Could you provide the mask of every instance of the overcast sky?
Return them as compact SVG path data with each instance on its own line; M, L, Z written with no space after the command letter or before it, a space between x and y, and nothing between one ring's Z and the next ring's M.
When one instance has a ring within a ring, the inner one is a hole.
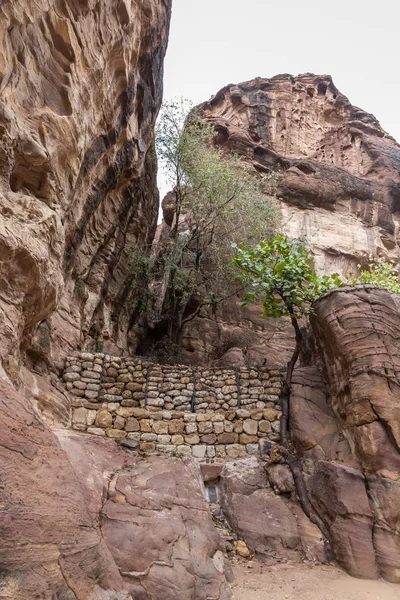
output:
M355 105L375 115L385 130L400 141L400 82L399 73L400 17L400 0L255 0L173 0L172 20L169 45L165 65L165 98L184 97L198 103L205 100L229 83L237 83L259 76L268 78L281 73L298 74L308 72L331 75L337 87Z

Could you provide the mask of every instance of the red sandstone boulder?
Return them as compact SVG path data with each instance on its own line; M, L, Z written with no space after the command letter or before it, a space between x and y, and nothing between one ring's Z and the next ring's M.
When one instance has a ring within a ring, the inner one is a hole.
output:
M357 287L331 291L317 302L311 320L314 337L319 349L322 368L329 386L329 405L324 405L319 396L302 390L301 382L304 378L301 370L295 387L291 415L293 421L296 444L302 454L311 458L306 464L308 485L316 508L330 528L334 550L339 561L351 574L364 577L382 576L392 582L400 582L400 562L399 558L400 538L399 516L400 488L400 415L398 402L400 385L400 317L397 298L373 286ZM327 459L340 461L341 465L318 461ZM326 444L326 432L330 432L330 443Z
M91 510L90 497L83 481L78 479L64 451L60 448L56 438L34 413L28 401L0 379L0 504L2 508L0 515L1 534L0 555L1 574L0 583L0 596L17 600L29 600L34 597L76 599L101 598L123 598L115 592L122 592L123 580L100 532L98 513Z
M295 560L306 558L323 562L325 558L321 533L316 526L309 521L297 504L295 498L289 499L285 495L288 490L282 485L284 489L279 490L278 484L274 486L275 491L269 486L265 465L256 456L231 462L226 464L221 475L221 505L230 525L237 535L245 541L250 550L263 559L278 556Z

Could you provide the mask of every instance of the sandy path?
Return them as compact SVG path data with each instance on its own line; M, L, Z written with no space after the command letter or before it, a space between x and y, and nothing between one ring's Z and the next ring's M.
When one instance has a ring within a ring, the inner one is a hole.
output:
M361 580L350 577L342 571L334 567L322 566L309 567L305 565L290 565L280 564L271 567L261 566L255 561L253 569L249 569L244 561L233 566L235 578L235 582L232 586L233 600L400 600L400 585L392 584L382 581Z

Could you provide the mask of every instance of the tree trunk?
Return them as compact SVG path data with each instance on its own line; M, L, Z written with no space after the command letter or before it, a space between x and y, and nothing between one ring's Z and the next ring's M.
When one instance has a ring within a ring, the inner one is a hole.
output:
M281 442L283 446L287 447L289 443L290 439L289 433L290 429L289 416L290 418L290 398L292 381L294 368L299 357L302 340L302 334L296 317L292 313L291 318L291 322L295 332L295 349L290 359L287 364L286 374L283 383L282 390L280 394L280 401L282 413L280 423L280 428Z
M324 539L325 553L328 561L333 560L333 554L331 545L329 532L321 518L313 511L309 498L303 472L302 463L296 456L291 443L290 434L290 403L293 372L299 356L302 342L302 334L297 319L290 309L291 317L291 322L295 332L295 349L290 359L287 364L287 368L280 395L281 414L280 427L281 443L282 447L281 452L286 459L288 465L292 473L298 497L304 512L311 521L319 527Z

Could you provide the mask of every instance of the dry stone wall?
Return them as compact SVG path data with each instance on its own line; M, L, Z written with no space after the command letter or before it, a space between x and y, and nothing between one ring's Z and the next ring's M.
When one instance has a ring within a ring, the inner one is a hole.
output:
M279 440L279 432L281 375L277 367L267 366L256 369L242 367L238 368L193 368L182 365L160 365L135 357L116 357L101 353L77 352L67 358L66 367L63 377L67 388L71 395L72 413L71 424L74 429L96 435L124 440L128 444L145 452L162 452L180 455L190 455L200 459L236 458L250 454L257 454L263 445Z

